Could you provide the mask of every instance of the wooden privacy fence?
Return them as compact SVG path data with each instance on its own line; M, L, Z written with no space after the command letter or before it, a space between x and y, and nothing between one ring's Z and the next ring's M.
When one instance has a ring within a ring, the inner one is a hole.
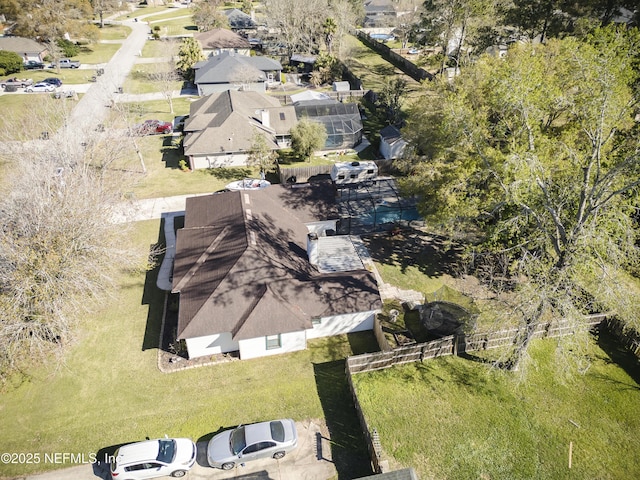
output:
M390 350L353 356L347 358L347 368L351 374L388 368L394 365L409 363L449 355L488 350L513 345L522 330L518 328L467 335L452 335L428 342L399 347ZM601 323L608 318L607 314L588 315L580 324L566 320L555 322L538 324L534 331L533 338L554 338L573 334L577 329L591 328Z
M416 362L448 355L455 355L466 352L481 351L512 345L522 329L511 329L467 335L452 335L428 342L399 347L390 350L348 357L346 361L346 377L369 452L374 473L384 473L385 467L382 457L382 450L376 430L370 428L360 405L354 385L352 376L357 373L384 369L396 365ZM636 332L628 332L617 319L609 314L588 315L580 324L566 320L536 325L533 338L558 337L574 334L578 329L592 328L599 325L605 326L626 346L637 355L640 350L640 335ZM385 336L375 336L379 340Z

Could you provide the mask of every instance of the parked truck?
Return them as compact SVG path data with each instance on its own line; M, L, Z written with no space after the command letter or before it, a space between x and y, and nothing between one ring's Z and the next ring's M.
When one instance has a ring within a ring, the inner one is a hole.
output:
M3 90L10 86L9 90L15 91L11 87L20 88L24 88L33 84L33 79L18 79L16 76L11 78L0 81L0 86Z
M60 68L79 68L81 64L80 63L79 61L75 61L67 58L61 58L56 64L55 62L49 67L54 69L57 65Z

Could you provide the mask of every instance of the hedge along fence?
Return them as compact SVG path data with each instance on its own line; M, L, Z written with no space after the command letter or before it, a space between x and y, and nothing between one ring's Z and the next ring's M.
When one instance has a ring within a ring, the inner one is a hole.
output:
M384 473L385 467L381 459L382 450L376 430L370 428L360 405L353 382L352 376L357 373L384 369L397 365L416 362L439 357L477 351L481 351L513 345L522 329L512 329L468 335L452 335L428 342L395 348L390 350L353 356L346 359L346 377L369 452L373 469L377 473ZM584 322L578 325L567 320L536 325L533 338L555 338L574 334L577 328L592 328L598 326L604 327L614 335L618 341L636 355L640 357L640 333L624 327L621 321L610 314L604 313L586 316ZM377 336L379 342L381 337Z

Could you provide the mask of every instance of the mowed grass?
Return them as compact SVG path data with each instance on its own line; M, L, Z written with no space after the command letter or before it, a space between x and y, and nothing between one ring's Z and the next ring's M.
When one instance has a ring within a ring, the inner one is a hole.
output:
M557 344L554 340L533 341L531 355L537 362L537 367L528 371L525 382L518 382L519 374L489 368L488 364L455 357L449 357L368 373L357 374L354 378L358 397L370 426L379 432L385 457L394 465L413 466L421 479L595 479L623 479L640 478L640 384L640 364L637 358L621 350L612 339L605 335L591 342L589 356L592 363L585 375L575 374L569 378L556 366L554 352ZM571 470L569 466L570 443L572 447Z
M155 286L156 273L123 273L117 283L118 287L106 304L84 315L78 336L60 363L55 359L12 379L0 396L0 452L45 454L59 452L84 453L86 457L102 449L123 443L168 435L205 440L222 427L227 428L237 424L290 416L296 420L324 418L326 410L340 413L334 426L341 443L335 446L339 458L341 449L358 452L362 447L356 416L347 408L350 402L344 377L344 358L354 352L370 351L376 345L370 333L312 341L306 351L255 360L229 362L213 366L163 374L157 368L158 345L164 296ZM149 245L158 241L160 220L136 223L127 240L140 248L141 258L145 258ZM65 466L48 464L22 465L0 463L0 476L16 476Z
M362 81L364 90L372 90L376 92L381 92L384 86L384 81L393 78L404 78L407 82L406 96L411 97L421 91L420 84L404 73L392 64L387 61L379 54L368 47L357 38L351 35L346 35L343 39L345 53L343 60L346 65L353 74Z

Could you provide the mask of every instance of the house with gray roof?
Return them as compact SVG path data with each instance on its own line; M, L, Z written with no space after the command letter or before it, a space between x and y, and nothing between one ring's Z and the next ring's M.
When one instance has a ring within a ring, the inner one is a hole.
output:
M236 31L240 31L253 30L257 28L257 23L253 20L252 16L245 13L238 9L227 9L222 12L226 15L230 28Z
M198 99L190 105L190 114L184 125L185 137L183 143L184 153L188 160L191 169L236 166L245 166L253 141L253 137L256 132L264 136L267 144L273 150L285 147L290 144L290 130L297 122L294 106L282 106L276 98L254 91L243 91L227 90Z
M194 64L195 76L194 82L197 86L199 95L207 95L227 90L244 90L265 92L268 84L279 83L282 66L278 61L262 56L250 56L240 55L233 52L225 51L200 62Z
M250 55L251 47L249 41L229 29L217 28L211 30L199 33L193 36L200 45L205 56L209 56L218 55L223 52L229 52L246 56Z
M230 192L187 198L184 226L177 234L172 292L179 294L177 338L185 341L190 358L238 351L241 360L305 349L309 339L373 329L375 315L382 305L375 276L365 268L359 255L364 255L361 244L349 247L350 237L343 238L324 255L342 257L344 261L336 261L320 270L311 261L317 262L323 255L316 239L336 231L328 228L333 221L321 221L332 211L330 184L313 184L303 189L291 189L277 184L257 191Z
M27 38L15 36L0 36L0 50L14 52L21 56L24 62L31 60L39 62L43 62L49 52L46 46L34 40Z

